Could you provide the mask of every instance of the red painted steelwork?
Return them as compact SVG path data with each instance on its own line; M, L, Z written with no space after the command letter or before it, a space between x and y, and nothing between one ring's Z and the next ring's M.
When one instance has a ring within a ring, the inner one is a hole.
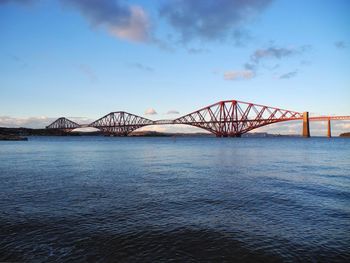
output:
M117 112L112 112L97 120L91 123L88 127L93 127L99 129L107 134L123 136L127 136L131 132L139 128L143 127L147 125L152 125L154 121L139 116L122 111Z
M337 120L350 120L350 116L318 116L314 117L309 117L309 120L312 121L320 121Z
M214 134L219 137L239 137L243 134L257 128L274 123L295 120L302 120L303 113L261 105L233 100L221 101L188 114L173 120L159 120L155 121L122 111L112 112L95 121L88 125L80 125L65 118L60 118L45 128L52 129L61 129L70 130L81 127L93 127L99 129L107 134L111 134L115 135L124 136L139 128L150 125L179 124L183 124L190 125L204 129ZM309 121L344 120L349 120L350 116L323 116L319 117L310 117Z
M82 126L64 117L60 117L62 118L59 118L55 121L46 127L46 129L58 129L68 131L78 128Z
M211 132L220 137L225 137L229 136L234 137L239 137L243 134L254 129L270 124L285 121L294 120L302 118L302 113L250 103L233 100L229 101L222 101L201 109L179 118L174 121L174 123L191 125L202 128Z

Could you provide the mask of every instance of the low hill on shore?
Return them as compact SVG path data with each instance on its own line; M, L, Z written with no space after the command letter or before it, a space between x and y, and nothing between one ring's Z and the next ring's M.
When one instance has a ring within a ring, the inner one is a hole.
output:
M69 132L64 131L60 130L48 129L35 129L20 127L22 128L12 128L0 127L0 134L4 139L6 135L6 138L10 138L9 136L55 136L104 136L105 134L100 131L88 132L77 131ZM204 137L213 137L216 135L209 133L205 132L191 133L170 133L151 131L137 131L137 130L129 134L129 136L140 137L171 137L175 136L182 137L194 137L192 136L199 137L197 136ZM287 135L271 134L264 132L253 132L251 133L247 133L242 135L242 137L273 137L290 136L294 137L299 135Z
M59 136L72 135L68 133L63 131L57 130L40 129L22 128L10 128L0 127L0 135L8 135L27 136Z

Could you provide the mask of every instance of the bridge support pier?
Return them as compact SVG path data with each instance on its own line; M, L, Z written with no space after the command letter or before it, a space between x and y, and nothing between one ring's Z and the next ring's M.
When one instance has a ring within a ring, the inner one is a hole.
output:
M231 134L225 133L218 133L217 132L216 137L222 137L220 138L227 137L241 137L241 134L239 133L232 133L234 134L230 133Z
M331 138L331 122L330 118L326 121L328 122L328 126L327 137L330 138Z
M304 112L303 115L303 137L307 138L310 137L309 119L309 112Z

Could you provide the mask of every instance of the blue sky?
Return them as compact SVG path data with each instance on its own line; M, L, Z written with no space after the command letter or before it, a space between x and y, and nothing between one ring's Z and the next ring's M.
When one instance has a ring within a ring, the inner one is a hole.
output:
M0 0L0 126L12 126L25 125L35 127L47 125L49 121L59 116L76 117L86 121L94 120L112 111L123 110L153 119L174 118L220 100L234 99L300 111L309 111L314 114L350 115L350 16L350 2L346 0L303 1L267 0L238 1L232 0L157 0L153 1L89 0ZM349 123L338 123L339 129L350 129ZM286 125L274 128L283 133ZM166 114L170 111L180 114Z

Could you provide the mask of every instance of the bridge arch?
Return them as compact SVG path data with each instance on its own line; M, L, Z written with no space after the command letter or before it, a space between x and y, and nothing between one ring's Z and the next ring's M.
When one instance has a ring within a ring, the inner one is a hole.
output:
M64 117L61 117L59 118L50 124L51 125L46 126L46 129L55 129L59 130L68 131L68 132L80 127L82 126L77 123Z
M112 112L104 116L88 125L89 127L93 127L98 129L107 134L110 134L122 136L126 136L136 129L155 123L152 120L136 115L122 111L118 111L116 112Z
M239 137L243 134L261 127L276 123L303 119L303 113L272 107L234 100L221 101L180 117L173 120L162 120L154 121L137 115L122 111L112 112L87 125L80 125L63 117L58 119L45 128L53 129L71 130L82 127L93 127L98 129L105 133L122 136L126 136L137 129L147 126L153 125L176 124L183 124L201 128L214 134L218 137ZM334 116L332 117L311 117L310 120L350 119L350 116ZM310 119L307 117L307 121Z
M229 101L221 101L188 114L174 120L175 123L181 123L191 125L205 129L213 133L218 137L239 137L243 134L254 129L274 123L279 122L300 119L302 118L302 113L261 105L237 101L235 100L231 100Z

